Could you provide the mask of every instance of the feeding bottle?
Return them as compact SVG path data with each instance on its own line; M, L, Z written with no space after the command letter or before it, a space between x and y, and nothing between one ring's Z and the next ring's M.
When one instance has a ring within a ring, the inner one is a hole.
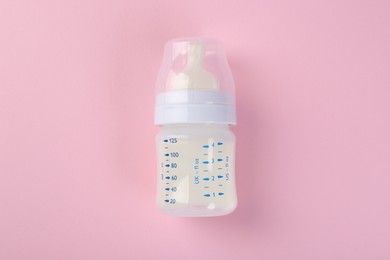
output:
M167 42L165 46L163 60L157 80L156 89L155 124L162 127L160 133L156 136L157 158L157 205L165 213L177 216L217 216L229 214L236 208L237 204L235 181L235 136L228 127L236 124L234 81L226 57L223 45L217 40L205 38L182 38Z

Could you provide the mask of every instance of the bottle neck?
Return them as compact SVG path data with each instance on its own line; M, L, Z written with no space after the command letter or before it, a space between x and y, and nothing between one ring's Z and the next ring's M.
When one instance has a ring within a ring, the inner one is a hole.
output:
M236 124L236 111L235 107L234 96L230 93L219 91L191 90L178 90L165 92L158 95L156 100L154 125L179 124L201 124L205 122L208 122L216 124Z
M210 129L210 130L214 129L218 129L222 130L224 129L229 130L229 126L228 124L224 124L206 123L198 123L194 124L169 124L160 126L162 127L162 128L167 130L170 129L175 129L179 128L184 129L194 129L198 128L205 129Z

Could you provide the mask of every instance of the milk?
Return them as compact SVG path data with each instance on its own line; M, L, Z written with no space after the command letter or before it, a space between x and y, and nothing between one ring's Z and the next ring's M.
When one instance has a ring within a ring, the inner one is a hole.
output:
M235 186L234 161L235 139L234 135L227 126L221 125L189 125L185 126L166 126L156 139L158 168L157 177L157 204L160 209L165 212L172 215L187 216L215 216L228 214L236 208L237 202Z

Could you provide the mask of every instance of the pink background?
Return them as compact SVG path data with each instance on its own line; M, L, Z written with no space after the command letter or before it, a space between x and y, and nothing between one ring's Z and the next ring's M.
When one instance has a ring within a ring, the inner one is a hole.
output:
M239 1L182 0L168 1L78 1L4 1L0 1L0 259L300 259L361 259L390 260L390 1L297 1L279 0ZM239 204L237 211L227 217L183 219L165 216L155 208L155 159L154 136L160 130L153 126L154 84L162 56L162 45L169 39L184 36L211 36L224 41L236 82L237 90L239 125L233 129L238 136L237 173Z

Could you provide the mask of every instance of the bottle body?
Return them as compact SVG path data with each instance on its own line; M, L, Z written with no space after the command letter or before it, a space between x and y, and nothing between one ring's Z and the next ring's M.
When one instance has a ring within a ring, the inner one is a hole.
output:
M171 215L182 216L219 216L231 213L237 207L237 199L235 183L235 136L230 130L228 125L222 124L174 124L162 126L162 130L156 137L157 159L157 205L164 212Z

